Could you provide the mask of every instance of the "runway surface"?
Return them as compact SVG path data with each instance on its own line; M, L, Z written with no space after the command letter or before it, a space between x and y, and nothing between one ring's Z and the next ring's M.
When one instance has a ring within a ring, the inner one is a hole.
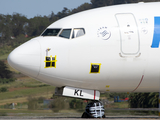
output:
M160 120L160 116L159 118L157 110L158 111L157 107L156 109L137 109L133 108L135 109L112 109L112 111L106 113L106 118L103 119L106 120L147 120ZM0 120L31 120L89 120L87 119L83 119L79 117L83 114L79 113L6 113L5 116L0 116ZM130 111L135 113L134 114L127 114L128 111L130 113ZM97 120L95 119L88 119L91 120ZM153 112L155 114L150 114ZM151 111L151 113L148 112Z
M80 119L85 120L89 120L87 119L78 118L78 117L76 118L72 118L58 117L40 117L34 116L30 117L32 116L27 117L29 116L25 117L26 116L21 117L9 116L0 116L0 120L32 120L30 119L35 120L82 120ZM117 117L112 116L108 116L105 118L102 119L105 120L105 119L108 120L139 120L137 119L143 120L147 120L145 119L150 120L156 120L160 119L160 117L156 116L115 116ZM94 119L88 119L91 120L96 120ZM97 119L99 120L99 118Z

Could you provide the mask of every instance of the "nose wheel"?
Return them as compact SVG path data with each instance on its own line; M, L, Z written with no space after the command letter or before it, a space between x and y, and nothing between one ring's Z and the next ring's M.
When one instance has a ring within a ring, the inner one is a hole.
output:
M105 118L105 113L104 115L105 111L103 104L99 101L93 101L88 104L87 105L85 109L85 112L83 113L81 118Z

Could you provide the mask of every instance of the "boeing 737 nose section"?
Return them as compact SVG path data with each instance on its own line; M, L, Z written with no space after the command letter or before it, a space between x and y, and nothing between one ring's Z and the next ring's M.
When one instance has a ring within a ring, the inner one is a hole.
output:
M31 40L25 43L18 47L9 54L8 58L8 62L10 66L19 71L31 77L36 78L38 75L40 67L40 45L38 41L39 40L34 39L32 40Z

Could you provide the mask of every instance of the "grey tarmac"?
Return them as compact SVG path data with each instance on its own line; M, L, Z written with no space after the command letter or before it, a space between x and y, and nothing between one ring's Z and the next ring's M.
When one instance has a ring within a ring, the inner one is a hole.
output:
M9 116L0 116L0 120L32 120L30 119L35 120L87 120L89 119L84 119L77 117L78 118L73 117L69 118L61 117L44 117L32 116L28 116L24 117L26 116L21 117ZM158 119L160 120L160 117L158 116L115 116L117 117L113 116L107 116L106 118L102 118L102 120L106 120L104 119L109 120L139 120L137 119L142 120L158 120ZM91 118L88 120L95 120L97 119L93 119ZM101 118L97 118L98 120Z

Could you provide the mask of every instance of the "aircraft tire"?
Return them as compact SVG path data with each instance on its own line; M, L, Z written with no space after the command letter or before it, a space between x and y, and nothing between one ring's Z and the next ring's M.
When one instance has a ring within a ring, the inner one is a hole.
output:
M102 118L105 118L105 115L103 115Z
M82 118L90 118L88 114L85 112L84 112L81 117Z

